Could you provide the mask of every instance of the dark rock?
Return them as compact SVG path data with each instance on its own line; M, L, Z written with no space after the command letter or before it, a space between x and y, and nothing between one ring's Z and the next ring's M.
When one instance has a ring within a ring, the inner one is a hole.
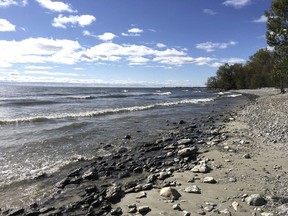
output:
M8 216L14 216L23 215L25 211L23 208L21 209L15 210L8 214Z
M122 209L121 207L117 207L116 209L112 209L110 213L112 215L122 215L123 214Z
M109 202L114 203L116 203L120 201L124 193L124 192L121 187L120 185L115 185L117 184L114 185L110 187L106 190L106 198Z
M179 122L180 126L181 124L185 124L186 122L184 120L180 120Z
M131 176L129 171L128 170L120 173L119 174L118 176L120 179L130 177Z
M129 150L125 147L122 147L118 149L118 153L125 153Z
M136 167L136 169L135 167L133 171L136 173L139 173L143 172L143 168L141 167Z
M98 188L95 186L91 186L85 189L86 194L91 194L97 192L98 192Z
M261 206L266 204L268 202L259 194L253 194L249 196L245 199L245 200L248 205L257 206Z
M79 176L79 174L82 169L81 167L79 168L78 168L72 171L68 174L68 177L72 177Z
M43 214L47 213L51 211L54 211L55 209L55 207L45 207L40 209L40 213Z
M58 188L64 189L66 185L68 185L70 182L70 178L67 177L61 180L62 181L57 182L55 186Z
M142 206L138 207L138 210L140 214L146 214L151 211L150 207L146 206Z
M70 184L79 184L83 181L82 177L77 177L70 179Z
M123 138L126 139L131 139L132 138L131 135L127 135Z
M189 147L181 149L178 151L178 156L183 158L185 157L189 157L194 156L195 152L196 154L198 150L194 145L193 147Z
M36 212L30 212L24 215L27 216L39 216L40 214L40 212L38 211L34 211Z
M84 173L82 176L83 179L93 180L97 180L99 176L98 177L98 173L97 169L93 168L91 168L85 172Z

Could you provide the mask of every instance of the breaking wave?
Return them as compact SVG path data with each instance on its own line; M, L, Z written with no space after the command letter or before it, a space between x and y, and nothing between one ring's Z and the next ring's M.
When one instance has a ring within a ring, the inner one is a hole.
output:
M147 110L156 108L161 107L166 107L184 104L191 104L206 103L215 99L211 98L203 98L201 99L188 99L171 102L166 102L158 103L147 105L139 106L135 106L116 108L111 108L99 110L82 112L76 113L59 113L46 115L32 116L20 118L10 119L0 120L0 124L7 124L31 122L41 122L50 120L76 118L84 118L95 117L103 115L115 114L119 113L128 112L133 112Z

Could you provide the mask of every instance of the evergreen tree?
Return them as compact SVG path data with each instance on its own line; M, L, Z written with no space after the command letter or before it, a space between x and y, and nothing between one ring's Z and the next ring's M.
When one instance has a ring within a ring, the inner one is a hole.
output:
M285 93L284 85L287 80L288 76L288 57L287 59L288 53L288 0L274 0L271 4L271 10L264 13L267 18L267 28L266 37L268 45L274 47L275 59L275 64L274 71L275 77L280 83L280 87L281 93Z

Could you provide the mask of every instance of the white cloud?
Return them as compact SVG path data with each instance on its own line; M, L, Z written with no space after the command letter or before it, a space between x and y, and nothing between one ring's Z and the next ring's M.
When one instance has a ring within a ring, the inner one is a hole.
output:
M8 20L4 19L0 19L0 32L15 31L15 25L11 24Z
M143 34L143 30L138 28L132 28L128 30L128 33L122 33L122 36L140 36L141 34L142 32Z
M42 7L50 10L56 12L78 12L73 10L70 4L67 4L59 1L43 0L36 0Z
M239 58L233 58L219 59L207 57L193 57L188 54L186 49L166 48L156 49L144 45L126 44L117 44L110 41L106 41L95 46L86 48L80 45L77 41L67 40L62 40L43 38L29 38L21 41L12 41L0 40L0 49L6 55L0 55L0 68L11 68L17 64L24 64L26 75L37 75L47 76L52 73L56 76L63 76L67 73L56 72L52 72L56 64L63 65L76 65L74 70L82 70L85 63L113 63L131 65L144 65L156 67L181 66L188 64L192 64L201 66L204 65L214 67L220 63L240 63L245 61ZM81 67L77 67L77 63L81 63ZM231 45L237 42L230 42ZM68 76L76 76L71 74Z
M73 26L77 25L81 27L88 26L86 25L91 25L96 19L95 17L91 15L71 16L67 17L62 15L58 15L60 16L54 18L52 25L55 27L60 28L66 28L68 24L69 25Z
M222 3L226 6L231 6L238 9L243 7L249 4L250 4L251 0L226 0Z
M211 15L215 15L218 13L210 9L204 9L203 12L204 14Z
M166 45L161 43L157 43L156 46L159 48L165 48L166 46Z
M47 66L43 66L29 65L31 66L26 66L25 69L34 70L44 70L53 69L53 67Z
M28 2L26 1L28 0L0 0L0 8L3 7L8 7L13 5L18 6L26 6Z
M150 59L138 56L131 56L133 57L128 57L127 60L129 61L129 65L141 65L145 64L150 61Z
M267 17L264 15L263 14L260 18L253 20L253 22L258 23L266 23L267 21Z
M0 40L0 50L6 54L4 55L0 55L0 62L4 63L8 65L11 64L24 63L31 64L46 63L69 64L74 64L78 61L82 47L80 45L77 41L65 40L58 40L43 38L30 38L20 41L12 41Z
M24 71L25 74L40 75L56 76L79 76L78 74L74 73L68 73L56 72L46 71L40 70L42 71L30 70L32 71L28 70L30 71Z
M114 34L109 32L107 32L101 35L96 36L101 40L104 41L111 41L112 40L116 37L118 37Z
M227 43L219 43L207 42L196 44L196 48L198 49L202 49L206 51L207 52L212 52L216 50L217 49L225 49L229 47L227 46L234 46L239 42L231 41Z
M224 58L219 60L223 63L234 64L238 63L242 63L246 62L246 60L241 58L237 58L233 57L235 58Z

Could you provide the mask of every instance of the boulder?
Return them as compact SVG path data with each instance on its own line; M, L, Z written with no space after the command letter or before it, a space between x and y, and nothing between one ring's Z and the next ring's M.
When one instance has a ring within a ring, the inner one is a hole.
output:
M174 200L178 200L181 195L175 188L169 187L165 187L161 189L160 192L160 196Z
M197 154L198 149L194 146L195 147L189 147L181 149L178 151L178 156L183 158L186 157L190 157L194 155L196 152Z
M245 199L245 200L248 205L257 206L261 206L266 204L268 202L259 194L253 194L249 196Z
M114 203L116 203L120 201L122 197L124 192L121 187L120 185L115 185L117 184L114 185L110 187L106 190L106 198L109 202Z

